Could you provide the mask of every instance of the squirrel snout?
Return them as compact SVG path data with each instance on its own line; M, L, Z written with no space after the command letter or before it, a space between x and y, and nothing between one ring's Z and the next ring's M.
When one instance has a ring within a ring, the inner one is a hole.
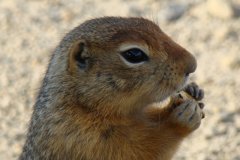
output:
M192 73L196 70L197 66L197 64L196 60L193 55L179 45L172 41L165 41L163 44L165 50L170 58L171 59L176 63L182 66L183 68L182 72L187 76L191 73Z
M186 61L185 71L185 75L187 76L191 73L192 73L196 70L197 66L197 62L193 55L192 56L189 52L189 56Z

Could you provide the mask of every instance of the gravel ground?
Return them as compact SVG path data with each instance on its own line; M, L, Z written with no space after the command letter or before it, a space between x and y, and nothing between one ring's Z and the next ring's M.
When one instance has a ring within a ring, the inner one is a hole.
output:
M240 93L240 0L193 0L189 1L181 0L137 0L139 1L125 0L87 0L83 1L71 0L66 1L62 0L0 0L0 7L0 105L0 160L9 160L16 159L20 153L25 137L25 135L37 91L47 65L51 51L65 33L85 20L91 18L102 16L142 16L153 20L158 23L163 30L179 43L190 51L196 56L198 63L198 68L193 78L196 81L205 89L206 93L205 103L206 117L200 128L184 142L174 159L179 160L240 160L240 107L239 103Z

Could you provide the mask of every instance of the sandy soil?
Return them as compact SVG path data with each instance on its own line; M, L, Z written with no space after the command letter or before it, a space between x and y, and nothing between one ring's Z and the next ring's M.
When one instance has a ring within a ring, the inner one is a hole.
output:
M70 0L66 1L56 0L1 0L0 5L0 123L0 159L5 160L9 160L16 159L21 151L35 98L40 83L45 71L51 51L65 33L85 20L91 18L102 16L142 16L156 21L165 32L196 56L198 63L198 68L193 78L206 90L206 118L199 129L185 141L174 159L179 160L240 160L240 107L239 103L240 91L240 0L194 0L190 1L164 0L140 0L136 1L128 0L104 0L88 0L82 1Z

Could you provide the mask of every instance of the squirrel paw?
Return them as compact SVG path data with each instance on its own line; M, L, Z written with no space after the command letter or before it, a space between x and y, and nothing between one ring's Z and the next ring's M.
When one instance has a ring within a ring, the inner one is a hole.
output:
M196 100L199 101L203 99L204 97L204 90L199 88L199 86L195 83L193 82L189 84L185 87L184 91L190 95Z
M187 130L191 132L199 127L201 123L201 118L202 120L204 118L204 114L201 107L200 106L197 101L193 100L187 100L185 101L179 105L173 108L172 115L171 120L172 118L173 123L177 124L177 125L187 129Z

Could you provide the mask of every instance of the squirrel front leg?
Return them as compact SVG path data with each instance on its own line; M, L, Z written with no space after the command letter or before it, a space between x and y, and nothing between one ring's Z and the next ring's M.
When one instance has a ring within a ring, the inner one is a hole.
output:
M187 85L182 92L176 95L172 96L168 105L162 108L158 107L152 107L148 108L145 112L148 119L151 121L159 124L159 126L165 126L165 125L178 134L184 136L189 134L199 127L201 122L201 119L205 117L205 115L203 111L204 104L200 102L203 98L204 94L203 90L198 87L199 86L194 83L190 83L192 84ZM188 96L183 97L183 92L187 93Z
M164 151L160 151L162 155L169 158L161 158L164 159L170 159L173 154L176 150L178 146L183 139L184 138L195 130L199 127L202 119L205 116L203 112L203 103L198 102L203 99L204 94L203 90L198 87L195 83L190 83L183 91L191 95L191 98L184 98L181 94L171 97L171 100L168 105L162 108L158 107L150 107L146 109L145 114L148 120L153 127L156 132L154 132L155 136L161 137L158 143L159 145L164 146Z
M177 140L177 138L181 139L188 135L198 128L201 124L201 120L205 117L203 110L204 104L200 102L203 98L204 94L203 90L198 87L195 83L191 83L184 88L184 90L177 95L173 96L167 106L161 108L159 107L149 107L145 112L146 115L149 121L159 127L159 134L175 135ZM186 97L183 97L183 92L187 92L186 93L191 96Z

